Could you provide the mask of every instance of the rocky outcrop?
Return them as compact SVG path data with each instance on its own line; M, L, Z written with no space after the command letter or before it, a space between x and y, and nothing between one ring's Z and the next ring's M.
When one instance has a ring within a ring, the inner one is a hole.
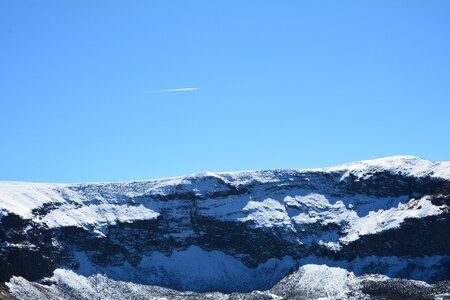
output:
M52 232L43 226L35 223L32 220L24 219L17 215L11 213L2 217L0 224L0 233L2 246L0 249L0 281L5 282L14 275L19 275L31 280L35 280L52 274L53 270L59 266L61 249L53 243L54 236Z

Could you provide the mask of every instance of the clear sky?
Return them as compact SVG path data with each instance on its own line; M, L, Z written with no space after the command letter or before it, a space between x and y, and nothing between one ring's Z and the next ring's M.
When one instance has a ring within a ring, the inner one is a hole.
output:
M433 160L450 160L450 1L394 1L44 1L2 0L0 4L0 180L52 182L123 181L175 176L204 171L233 171L254 169L325 167L352 161L394 155L414 155Z

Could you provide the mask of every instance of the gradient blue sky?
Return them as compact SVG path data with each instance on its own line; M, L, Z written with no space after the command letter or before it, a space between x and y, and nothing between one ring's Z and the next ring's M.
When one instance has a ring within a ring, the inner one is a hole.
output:
M450 160L450 1L141 1L18 1L0 1L0 180L67 182L102 181L123 181L174 176L205 171L232 171L252 169L321 167L391 155L415 155L432 160ZM171 92L154 91L190 87L198 90Z

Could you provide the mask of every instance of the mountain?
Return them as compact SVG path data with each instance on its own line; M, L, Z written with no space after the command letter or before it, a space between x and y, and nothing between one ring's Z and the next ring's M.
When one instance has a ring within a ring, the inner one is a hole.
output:
M13 182L0 182L0 283L0 299L241 299L429 299L450 297L450 162L433 162L410 156L396 156L321 169L252 171L229 173L206 173L166 179L121 183L53 184Z

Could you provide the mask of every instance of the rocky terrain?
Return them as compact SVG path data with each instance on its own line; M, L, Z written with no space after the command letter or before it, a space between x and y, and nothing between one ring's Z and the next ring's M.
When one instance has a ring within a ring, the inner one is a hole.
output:
M408 156L400 156L360 162L325 169L255 171L228 173L207 173L175 178L123 183L47 184L0 181L0 299L278 299L450 299L450 162L439 163Z

